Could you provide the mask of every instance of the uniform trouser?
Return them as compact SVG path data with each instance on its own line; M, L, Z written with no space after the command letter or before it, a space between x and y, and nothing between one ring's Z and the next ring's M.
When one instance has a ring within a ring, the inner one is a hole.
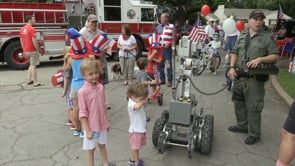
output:
M108 84L109 82L108 73L107 62L105 53L103 53L100 58L103 66L103 74L101 76L103 86L104 85Z
M123 77L126 81L127 79L131 81L132 81L132 80L134 76L134 71L135 61L135 57L121 57L119 58L120 62L120 66L122 67L123 71Z
M168 82L172 82L173 78L172 67L172 51L171 47L167 48L166 48L162 50L163 60L160 64L160 80L165 82L165 67L166 65L167 73L167 80Z
M258 81L253 78L242 78L239 80L235 81L233 88L233 94L232 99L234 103L234 106L237 123L238 126L243 129L248 129L249 136L260 137L261 133L261 113L264 106L264 97L265 91L264 86L264 82L262 82Z

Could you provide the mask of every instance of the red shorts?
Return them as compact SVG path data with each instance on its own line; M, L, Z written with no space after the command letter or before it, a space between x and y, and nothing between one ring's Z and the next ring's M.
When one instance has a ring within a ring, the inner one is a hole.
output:
M137 150L141 149L142 146L146 145L146 133L129 133L129 138L130 146L132 150Z

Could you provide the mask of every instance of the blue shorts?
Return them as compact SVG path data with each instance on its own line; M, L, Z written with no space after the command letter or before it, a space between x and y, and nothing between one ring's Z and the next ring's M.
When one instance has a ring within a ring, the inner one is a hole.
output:
M66 102L69 109L73 110L73 103L70 97L70 91L67 91L66 96Z
M226 51L227 49L230 53L232 51L234 46L237 39L237 36L230 36L232 37L227 37L226 40Z

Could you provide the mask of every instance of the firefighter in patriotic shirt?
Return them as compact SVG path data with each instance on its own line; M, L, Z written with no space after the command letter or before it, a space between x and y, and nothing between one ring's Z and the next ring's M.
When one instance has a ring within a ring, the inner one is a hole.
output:
M164 70L166 65L167 71L167 86L170 87L172 86L173 73L172 70L172 45L174 38L175 35L173 34L175 33L174 26L173 24L169 24L169 14L167 13L163 13L160 18L161 24L159 24L156 28L156 34L157 34L161 36L160 42L163 46L162 54L163 56L163 60L160 65L160 82L161 84L165 84L166 79L165 76L165 72Z

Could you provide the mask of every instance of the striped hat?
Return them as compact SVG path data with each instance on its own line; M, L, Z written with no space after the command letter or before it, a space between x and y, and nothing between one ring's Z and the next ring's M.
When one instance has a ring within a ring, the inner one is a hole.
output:
M90 43L85 40L78 31L74 28L69 28L67 32L68 32L68 37L70 41L71 47L71 53L72 51L71 57L75 59L87 58L90 55L88 54L92 54L92 49Z
M162 47L160 43L160 39L161 41L160 36L161 35L154 34L156 33L151 33L148 38L149 43L152 48L158 48Z
M100 56L100 54L99 54L102 50L103 48L109 44L109 40L108 39L107 34L103 33L105 34L99 34L94 37L90 42L90 43L93 47L93 52L96 56Z

